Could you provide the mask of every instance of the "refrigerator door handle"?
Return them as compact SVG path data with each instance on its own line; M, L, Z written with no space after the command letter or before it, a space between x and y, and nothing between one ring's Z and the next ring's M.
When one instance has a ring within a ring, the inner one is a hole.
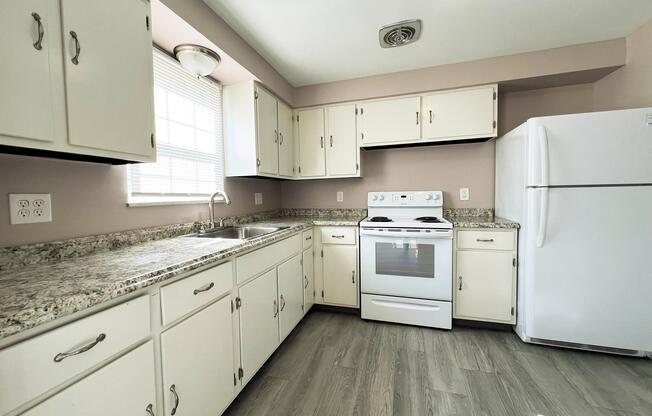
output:
M537 188L540 193L540 205L539 214L538 229L536 243L537 248L543 247L545 241L546 235L548 212L548 208L549 188L546 187L542 188Z
M549 156L548 141L547 132L545 126L541 125L538 130L539 142L540 171L540 186L549 186Z

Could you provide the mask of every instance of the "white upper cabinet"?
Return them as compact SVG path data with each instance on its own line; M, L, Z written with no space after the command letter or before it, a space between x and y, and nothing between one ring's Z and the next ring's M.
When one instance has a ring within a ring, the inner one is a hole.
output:
M496 99L497 95L496 86L492 85L465 89L439 92L423 96L423 140L441 140L492 137L496 137Z
M278 174L279 165L278 144L278 126L277 99L272 95L262 88L256 87L255 91L256 103L256 125L258 149L258 169L259 173L273 175Z
M326 176L355 176L358 172L358 163L359 149L357 145L356 134L356 108L355 104L345 104L326 107L326 133L327 137L326 152Z
M324 108L315 108L311 109L299 110L297 113L299 156L299 177L315 177L324 176L326 172L325 165L325 159L324 138L325 134L324 117Z
M65 141L65 115L64 86L61 59L60 21L57 3L51 0L3 1L0 17L0 54L2 61L0 68L0 144L34 147L38 145L38 141L52 142L56 140Z
M289 177L293 176L295 172L294 163L294 145L292 119L292 111L290 107L281 101L278 101L278 155L279 163L278 172L280 176Z
M421 97L417 96L403 97L371 101L360 103L360 108L358 120L358 135L361 146L382 145L413 141L418 141L421 137L421 122L420 118L421 102Z
M73 145L143 156L140 160L155 160L153 116L153 73L152 40L149 21L149 2L144 0L118 0L107 2L90 2L86 0L61 0L63 40L67 106L68 132L69 143Z

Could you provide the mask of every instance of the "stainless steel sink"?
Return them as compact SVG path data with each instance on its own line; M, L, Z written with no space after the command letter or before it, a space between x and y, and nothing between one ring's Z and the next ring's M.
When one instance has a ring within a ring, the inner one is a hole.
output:
M229 226L231 227L226 227L208 230L202 233L189 235L189 236L203 238L226 239L242 239L247 240L256 238L280 230L290 228L288 227L274 227L252 226Z

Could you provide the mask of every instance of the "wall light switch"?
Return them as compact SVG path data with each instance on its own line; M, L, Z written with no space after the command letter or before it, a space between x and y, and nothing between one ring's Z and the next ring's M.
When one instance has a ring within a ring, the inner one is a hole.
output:
M461 201L468 201L470 198L470 193L469 188L460 188L459 191L459 197Z
M337 198L337 202L343 202L343 193L342 191L338 191L336 197Z
M258 192L256 192L255 195L255 205L262 205L263 203L263 194Z
M21 224L47 222L52 222L51 198L50 194L9 194L9 203L11 224Z

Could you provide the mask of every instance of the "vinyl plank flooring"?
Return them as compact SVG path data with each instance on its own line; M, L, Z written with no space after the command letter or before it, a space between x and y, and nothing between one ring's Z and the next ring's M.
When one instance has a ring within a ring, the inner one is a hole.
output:
M287 416L292 415L360 415L519 416L523 415L568 416L652 416L652 360L623 357L526 344L512 332L460 327L448 331L361 320L356 316L316 310L308 314L234 401L225 414L230 416L251 415Z

